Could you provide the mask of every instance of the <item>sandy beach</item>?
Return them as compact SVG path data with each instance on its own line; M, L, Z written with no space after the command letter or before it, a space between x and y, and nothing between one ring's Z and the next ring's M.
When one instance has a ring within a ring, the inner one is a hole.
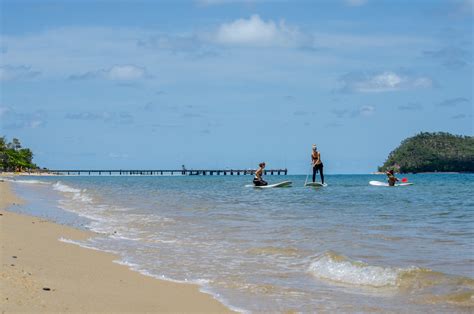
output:
M0 225L1 261L0 306L2 313L17 312L224 312L231 312L211 296L199 291L197 286L159 280L131 271L127 267L112 262L117 258L112 254L82 248L75 245L58 241L59 238L78 240L94 236L93 233L85 232L30 216L22 215L8 211L7 208L23 202L12 194L8 182L0 182Z

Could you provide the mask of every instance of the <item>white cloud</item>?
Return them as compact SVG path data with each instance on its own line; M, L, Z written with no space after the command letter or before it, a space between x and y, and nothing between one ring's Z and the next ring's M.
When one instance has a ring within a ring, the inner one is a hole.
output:
M168 80L179 80L190 81L194 80L193 73L201 73L202 79L213 80L220 80L224 77L233 80L291 80L292 72L299 69L309 77L315 76L310 70L314 66L333 67L334 71L345 68L352 68L361 61L359 56L366 61L375 48L380 55L404 54L416 50L431 49L430 45L416 38L399 37L395 34L375 36L363 35L354 37L350 33L340 34L316 33L309 31L280 32L278 21L274 19L274 28L277 32L265 46L256 40L239 44L249 48L234 54L227 50L230 44L219 43L216 37L219 25L212 29L197 28L193 31L178 33L163 33L155 29L130 28L74 27L53 28L42 31L19 35L2 37L8 47L8 52L2 55L4 64L31 65L33 70L42 69L39 78L46 80L82 79L107 80L119 77L111 70L112 66L132 65L141 67L147 72L146 79L128 80L112 80L117 84L149 84L153 81L162 83ZM357 58L346 58L352 51L356 51ZM272 22L260 16L260 21L266 25ZM330 88L330 80L321 80ZM224 55L232 57L232 63L227 59ZM274 46L279 49L267 49ZM370 50L369 54L361 50ZM244 20L249 21L248 15Z
M105 73L105 77L111 80L135 80L144 78L147 76L146 72L144 68L131 65L125 65L121 66L114 66L107 71Z
M376 110L374 106L366 105L365 105L360 108L359 109L359 115L366 117L371 116L375 113Z
M350 116L351 118L362 117L369 117L375 114L376 110L376 107L371 105L363 105L358 108L351 111Z
M473 116L470 114L458 114L450 117L452 118L450 119L465 119L470 118Z
M150 74L160 70L160 78L175 77L189 78L188 71L200 71L205 75L219 78L230 71L246 77L251 76L251 70L255 70L255 56L254 52L239 56L239 62L228 62L223 58L213 57L223 52L221 48L232 44L228 39L225 44L216 40L220 29L219 25L210 31L198 27L193 31L181 33L163 33L155 29L132 28L78 27L51 28L46 30L19 35L2 36L1 40L9 50L2 55L3 64L22 65L30 65L33 70L41 69L41 79L62 79L66 77L73 79L90 79L95 78L110 79L118 76L112 74L111 67L127 65L139 66ZM301 54L299 50L286 60L292 64L304 64L308 62L326 65L330 62L341 67L354 64L355 60L347 57L348 49L357 51L377 49L380 54L396 51L402 53L409 51L432 49L430 41L422 38L398 36L394 34L373 36L367 35L338 34L298 30L287 26L283 28L278 23L264 20L259 16L258 21L264 26L273 25L270 40L260 42L255 35L253 41L240 37L240 41L234 40L234 44L258 47L267 47L306 48L324 48L318 53ZM264 51L269 57L262 61L267 65L273 65L278 52ZM221 62L215 71L207 71L209 66L215 66L216 62ZM247 17L244 21L248 23L252 20ZM263 67L261 60L256 66ZM122 81L117 82L128 83L133 81ZM147 79L155 76L146 75ZM221 32L220 41L224 39ZM230 20L228 26L233 24Z
M415 77L405 74L401 74L390 71L380 72L381 73L367 74L351 73L345 76L341 79L342 85L342 91L351 92L373 93L374 92L383 92L413 89L429 88L433 87L434 83L430 78L421 76Z
M423 51L423 55L430 58L440 61L442 65L448 68L455 70L464 67L469 66L472 62L472 57L471 52L459 46L454 45L450 45L437 50L429 50Z
M78 80L85 79L102 78L110 80L119 81L131 81L138 80L150 77L145 68L137 66L131 65L115 65L110 68L106 69L102 69L97 71L87 72L83 74L75 75L70 76L70 79L74 79Z
M45 117L46 119L46 114L44 111L38 110L34 112L23 113L17 112L10 107L2 106L0 108L0 117L2 121L0 126L6 129L24 129L26 128L33 129L45 126L46 124Z
M364 88L366 88L370 90L372 88L378 89L379 88L385 88L392 89L401 84L402 80L400 76L395 73L391 72L383 72L385 73L378 74L373 77L364 83Z
M27 127L31 128L35 128L43 126L45 123L44 121L38 120L32 120L34 121L29 121L29 122L27 126Z
M346 0L344 1L347 5L352 6L361 6L365 5L368 1L369 0Z
M75 113L69 113L65 115L66 119L74 120L93 121L100 120L105 122L109 122L119 124L130 124L134 122L134 116L127 112L79 112Z
M0 66L0 81L7 81L14 80L27 79L35 77L39 75L41 73L38 71L34 71L28 66L14 66L6 65L4 66Z
M437 106L446 107L454 107L463 104L468 104L470 100L464 97L458 97L456 98L452 98L444 100L438 103L437 102Z
M262 20L259 15L253 15L248 19L239 19L232 22L222 24L218 29L215 35L215 41L220 44L229 45L256 46L262 47L275 46L293 46L298 44L302 39L302 34L295 28L288 27L283 20L278 23L273 22L272 20L266 21Z
M422 105L418 103L412 103L414 102L402 105L399 105L398 108L399 110L408 111L416 111L424 109Z

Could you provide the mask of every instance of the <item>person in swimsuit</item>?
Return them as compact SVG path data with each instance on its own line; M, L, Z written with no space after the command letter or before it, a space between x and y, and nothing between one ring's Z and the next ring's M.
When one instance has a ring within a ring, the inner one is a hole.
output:
M314 144L313 143L312 152L312 163L313 171L312 182L315 182L316 174L319 171L321 179L321 183L324 184L323 164L321 160L320 153L317 149L316 145Z
M263 162L259 164L259 168L256 170L254 179L253 180L254 185L257 186L265 186L268 184L267 182L263 180L262 176L265 168L265 163Z
M386 172L386 174L388 178L388 182L389 186L395 186L395 183L400 180L394 176L394 170L390 170Z

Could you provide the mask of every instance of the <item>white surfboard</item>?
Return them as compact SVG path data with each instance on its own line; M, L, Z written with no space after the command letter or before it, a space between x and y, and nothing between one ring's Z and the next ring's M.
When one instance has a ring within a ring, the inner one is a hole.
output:
M284 181L282 182L281 182L274 184L263 186L256 186L252 184L250 185L246 185L246 187L263 188L269 188L286 187L290 187L292 183L291 181Z
M305 184L305 186L314 187L326 187L327 185L327 183L324 183L324 184L320 182L309 182Z
M390 187L390 186L387 182L375 181L370 181L369 184L373 186L379 186L386 187ZM405 183L396 183L395 186L408 186L413 185L413 183L409 183L407 182Z

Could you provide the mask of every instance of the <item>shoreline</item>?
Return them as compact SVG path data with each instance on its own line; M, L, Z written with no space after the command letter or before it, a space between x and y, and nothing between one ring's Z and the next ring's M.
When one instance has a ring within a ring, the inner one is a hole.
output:
M232 311L210 295L200 291L197 285L171 282L143 275L115 262L117 256L110 253L89 249L61 241L59 239L81 240L94 236L93 232L84 231L61 225L36 217L11 212L8 208L24 202L11 192L9 181L0 182L0 240L1 244L0 293L0 307L3 313L24 311L33 312L144 312L230 312Z

